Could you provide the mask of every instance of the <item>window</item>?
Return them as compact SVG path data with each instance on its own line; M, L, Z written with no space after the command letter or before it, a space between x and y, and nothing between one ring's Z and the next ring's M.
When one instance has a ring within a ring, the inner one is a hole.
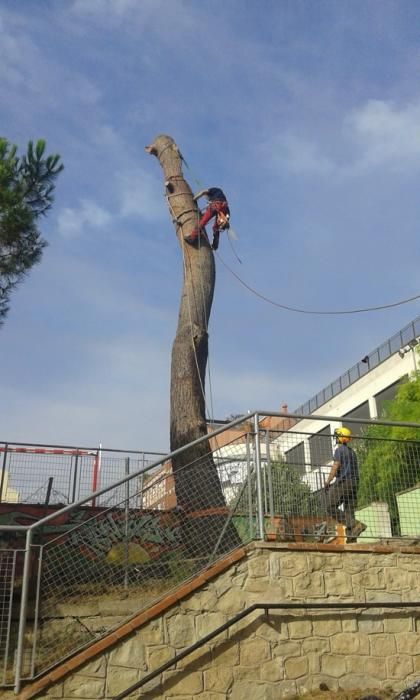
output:
M314 469L324 465L332 459L333 451L333 445L331 437L331 426L329 425L325 428L309 438L309 442L311 463L311 469Z
M355 419L359 418L364 419L369 419L370 417L369 405L368 400L351 411L344 415L342 420L343 424L351 430L352 434L356 436L360 436L364 425L363 423L350 423L346 426L346 418L350 418Z
M306 469L305 460L305 456L304 443L302 442L297 445L285 453L285 460L287 464L294 466L299 474L305 473Z
M407 380L407 374L397 381L389 386L387 388L375 395L376 402L378 415L379 417L383 416L383 412L385 408L385 402L392 400L395 398L398 387Z

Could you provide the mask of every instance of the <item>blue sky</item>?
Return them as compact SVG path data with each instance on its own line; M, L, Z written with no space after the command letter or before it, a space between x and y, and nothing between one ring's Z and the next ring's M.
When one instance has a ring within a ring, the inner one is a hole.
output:
M23 150L29 139L46 138L50 152L60 152L66 167L58 182L55 204L41 228L49 243L42 261L13 296L10 314L0 332L0 440L157 450L168 448L170 350L176 327L182 270L181 255L165 204L160 165L143 150L160 132L172 135L192 170L185 172L192 187L221 185L229 197L239 263L223 234L219 255L248 285L277 302L311 310L349 309L389 303L419 294L420 54L419 44L420 4L409 1L337 1L164 0L0 0L1 133ZM278 410L282 403L297 407L420 313L419 301L381 312L341 316L313 316L282 311L253 295L217 260L217 281L210 328L209 378L206 385L209 414L218 419L255 409Z

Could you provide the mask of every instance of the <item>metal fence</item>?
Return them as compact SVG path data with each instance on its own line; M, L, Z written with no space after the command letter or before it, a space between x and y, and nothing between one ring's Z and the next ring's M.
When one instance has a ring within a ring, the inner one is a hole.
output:
M290 430L268 429L267 417L289 417L284 414L252 414L238 419L207 436L133 473L129 457L125 457L123 479L64 508L56 509L32 524L0 524L0 566L4 568L6 584L0 610L0 665L3 685L14 685L18 693L22 679L33 678L82 647L103 636L125 617L149 606L173 588L197 574L216 559L251 539L323 543L384 543L420 545L420 425L365 421L366 431L351 443L359 473L341 493L335 481L326 489L336 448L332 433L299 431L298 423ZM122 599L133 605L117 618L110 613ZM339 425L341 418L320 416L312 419ZM236 438L227 440L227 431L237 427Z
M154 463L159 457L163 457L165 453L151 452L114 450L98 448L66 447L54 445L33 445L18 443L0 443L0 503L67 504L79 501L95 491L112 484L127 475L127 464L131 474Z
M330 399L339 394L348 387L394 354L398 353L403 357L407 352L412 351L418 345L420 334L420 318L419 316L397 333L387 340L352 367L306 402L296 409L295 415L309 415L320 407L327 403Z

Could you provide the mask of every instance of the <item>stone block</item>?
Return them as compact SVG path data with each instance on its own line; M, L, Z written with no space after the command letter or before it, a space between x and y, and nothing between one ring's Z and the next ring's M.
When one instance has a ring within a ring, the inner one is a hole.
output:
M51 687L46 690L46 697L51 698L63 698L64 692L64 683L58 683L60 684L55 684ZM6 691L3 697L0 690L0 696L6 700L9 698L9 700L16 700L16 696L12 692L10 695L10 699Z
M358 617L358 628L360 633L373 634L379 634L384 632L384 620L382 615L380 615L376 612L367 611L362 613Z
M371 589L376 591L385 589L385 577L383 568L378 568L372 567L365 571L352 575L352 585L361 586L359 587L366 590Z
M375 635L369 635L370 645L370 652L372 656L376 656L383 657L392 656L396 651L396 645L394 636L390 634L379 634Z
M126 641L121 643L116 647L111 650L108 657L109 665L144 670L146 669L145 648L143 644L139 641L138 637L135 636L130 638Z
M370 568L370 566L375 566L374 559L372 555L367 553L358 553L346 552L346 556L343 556L343 569L353 574L361 573Z
M368 675L362 672L358 674L346 675L340 678L338 682L339 688L347 691L364 689L367 690L371 688L377 687L378 683L377 678Z
M232 579L231 581L232 572L231 571L218 576L214 581L212 587L216 594L219 599L222 595L232 588ZM245 565L245 572L248 576L248 561Z
M251 666L247 667L243 666L238 666L233 668L234 684L234 688L236 687L237 683L248 680L253 681L260 679L261 666Z
M352 596L353 594L352 578L350 573L339 569L340 570L326 571L324 573L324 579L325 589L330 596L342 598L346 596Z
M204 672L204 689L208 691L214 691L228 694L233 684L233 674L232 669L220 666L216 668L211 668L205 671Z
M390 569L385 569L385 581L387 590L393 592L401 592L407 590L407 589L412 590L416 588L418 573L409 572L404 570L400 570L396 568L392 568Z
M324 577L322 572L314 571L316 572L302 574L294 578L293 583L295 597L302 598L321 597L325 595Z
M360 674L361 670L365 673L372 677L375 677L379 681L387 678L386 660L380 658L368 656L362 656L358 655L356 656L349 656L346 658L347 674Z
M265 556L258 556L250 559L248 563L248 577L252 578L267 577L269 576L269 559Z
M278 578L279 576L294 577L301 575L308 572L308 564L305 552L293 552L295 553L283 552L277 560L278 564L278 567L275 578ZM272 576L275 570L274 565L274 561L273 559L270 568Z
M63 688L63 696L66 698L81 698L90 699L103 698L105 691L105 679L98 679L85 677L75 674L64 681ZM125 687L129 686L128 682ZM124 688L120 688L121 691Z
M240 664L246 666L254 666L270 659L271 657L270 645L266 640L254 638L242 642L240 646Z
M304 680L305 689L306 687L310 692L319 691L321 685L325 687L325 686L331 691L336 691L338 688L338 680L327 675L323 674L315 674Z
M416 554L404 554L400 553L398 556L398 568L404 569L407 571L411 571L420 572L420 555Z
M195 625L193 616L185 614L175 614L165 620L166 630L166 641L172 646L176 648L182 648L188 646L196 641Z
M277 700L280 698L285 696L281 694L279 686L281 684L271 684L251 679L246 681L241 681L234 684L229 700L243 700L247 699L254 700Z
M104 656L100 657L96 657L93 661L85 664L78 672L78 675L102 678L105 678L106 674L106 661Z
M288 680L279 681L274 687L277 692L272 692L274 693L268 697L273 700L277 700L282 698L286 699L295 696L297 691L297 685L295 680L287 679Z
M401 593L390 592L383 590L366 590L366 602L395 602L399 603L401 600ZM408 592L404 593L404 598L409 599Z
M308 637L312 636L312 624L311 620L300 619L294 620L288 620L289 639L304 639Z
M172 647L165 645L158 646L150 647L147 651L147 656L148 670L150 671L157 668L171 659L175 656L176 652Z
M418 633L414 632L407 632L405 633L399 633L395 635L397 650L400 654L420 655L420 637Z
M189 653L185 658L184 658L177 662L176 669L183 669L187 668L190 670L204 670L212 666L212 653L210 645L204 645Z
M358 629L358 623L356 618L349 614L344 613L341 617L341 621L342 627L343 632L356 632Z
M272 650L272 654L273 658L281 657L286 658L293 656L300 656L301 652L301 645L299 642L285 641L279 641L279 643L273 646Z
M406 614L405 615L401 610L398 614L394 615L392 613L390 617L385 617L384 622L384 633L390 633L395 634L404 632L407 633L413 631L413 621L410 613ZM397 650L398 648L398 641L397 643Z
M188 695L188 694L193 695L201 694L203 690L203 673L199 671L192 672L182 671L168 671L163 674L163 680L162 687L163 693L169 697L178 696L183 694Z
M195 616L196 638L200 639L213 631L226 622L226 615L220 612L205 612L207 613ZM227 635L226 631L218 636L218 639L223 639Z
M330 640L331 648L331 652L337 654L369 654L369 639L367 635L361 634L347 633L343 632L335 635Z
M131 668L123 668L114 666L108 668L106 683L106 697L112 697L122 692L140 679L142 674L139 670ZM91 697L97 697L95 696L88 696ZM99 697L104 697L102 696L96 696Z
M329 618L327 614L323 612L322 616L314 617L312 623L313 630L313 634L318 637L329 637L342 631L341 620L338 613L334 613L334 617Z
M296 679L306 675L309 667L308 660L306 657L300 656L302 657L291 657L285 660L284 664L285 676L286 679Z
M236 614L245 608L248 602L246 595L242 590L235 589L231 589L219 598L215 600L213 607L208 609L217 610L228 615Z
M315 673L319 673L321 670L321 655L316 652L310 652L305 654L308 661L308 674L311 675Z
M294 597L293 580L295 579L281 577L275 583L270 579L269 585L256 596L254 596L253 602L265 602L269 603L275 601L286 601ZM248 594L248 604L251 604L251 599ZM251 595L255 592L252 590Z
M256 636L266 640L276 643L280 640L288 639L289 636L287 623L283 621L283 614L278 614L274 612L270 613L268 618L264 617L256 632Z
M413 671L413 660L411 656L405 656L400 654L391 657L387 659L387 664L388 676L391 678L401 679L405 680Z
M332 654L322 656L321 663L321 672L334 678L341 678L346 672L346 664L345 657Z
M284 678L284 667L282 662L279 658L275 658L265 662L261 665L260 676L261 680L269 682L276 682Z
M302 640L302 651L307 654L312 653L316 654L321 655L330 651L330 638L313 637Z
M180 601L180 610L201 612L203 611L216 609L218 598L214 589L198 590L195 594L189 596L186 600Z
M319 553L313 552L315 553L310 552L308 555L308 572L319 571L329 571L343 568L343 558L341 554L330 553L328 552Z
M252 578L248 577L244 585L244 591L248 592L263 593L266 591L269 585L269 577Z
M216 645L212 650L212 661L213 665L217 666L219 665L232 667L239 665L239 644L235 642L225 642Z
M138 630L136 634L139 637L140 641L146 645L157 644L164 644L164 635L163 628L162 619L158 618L150 621L146 625Z

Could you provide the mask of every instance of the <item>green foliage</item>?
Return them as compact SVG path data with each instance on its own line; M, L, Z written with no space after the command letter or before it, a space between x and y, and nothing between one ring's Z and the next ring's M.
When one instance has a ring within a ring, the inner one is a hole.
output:
M34 146L32 140L28 143L26 155L17 156L17 147L10 144L5 138L0 138L0 326L9 310L10 294L35 263L39 262L46 243L36 225L39 218L47 213L52 205L56 178L64 167L60 160L60 156L56 154L45 156L46 141L39 139Z
M363 437L356 449L359 461L360 480L358 494L358 507L362 507L375 500L382 501L388 504L394 534L399 534L399 524L396 494L415 485L420 482L420 429L412 427L404 427L377 425L371 425L363 431ZM420 371L412 375L411 379L399 387L395 399L386 403L382 418L392 421L420 423Z
M299 473L295 467L280 460L271 461L271 479L273 495L274 509L275 514L286 516L299 515L305 515L311 512L311 491L309 486L302 481ZM268 514L269 510L269 467L265 464L263 479L265 485L266 503L264 509ZM247 490L245 490L237 507L237 511L246 512L248 505L248 495ZM254 511L256 510L256 497L255 478L252 490L252 503Z
M295 467L279 460L271 463L272 478L274 507L275 513L284 516L290 515L301 516L311 513L311 491L309 486L302 481L299 473Z

